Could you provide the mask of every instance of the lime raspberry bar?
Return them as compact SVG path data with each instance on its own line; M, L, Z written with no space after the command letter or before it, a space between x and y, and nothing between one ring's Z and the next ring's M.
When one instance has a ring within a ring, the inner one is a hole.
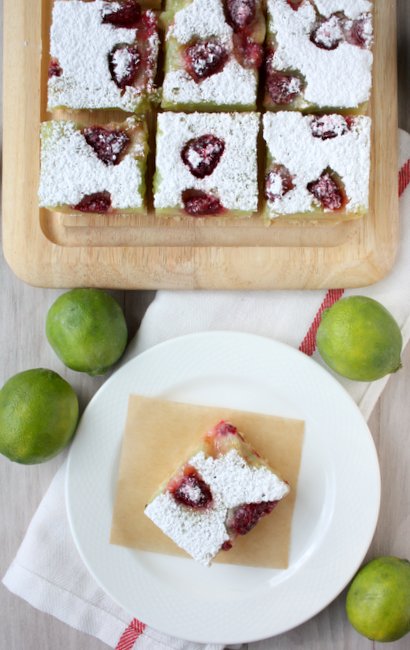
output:
M145 174L148 149L146 128L142 120L130 116L124 123L111 123L103 126L97 125L83 127L71 121L51 121L41 124L41 167L39 192L40 206L63 212L111 214L118 212L145 212Z
M131 112L143 112L156 95L154 83L156 74L159 43L156 14L151 10L143 10L135 0L95 0L88 2L81 0L54 0L50 41L50 59L48 79L48 109L52 110L61 107L76 109L100 109L116 108Z
M371 91L372 45L372 3L368 0L267 0L268 29L266 63L265 106L270 110L297 109L311 112L318 110L356 112L364 112Z
M270 514L279 501L289 493L289 487L256 452L233 424L222 420L205 435L200 449L186 461L160 489L145 509L145 514L180 547L201 564L208 565L219 551L231 549L237 535L244 535L251 531L261 518Z
M167 112L158 115L156 163L156 172L154 180L154 205L158 215L189 215L193 217L221 216L248 216L258 209L257 159L256 148L257 136L259 128L259 115L255 113L194 113L190 114Z
M166 29L166 58L162 105L165 109L180 110L251 110L255 108L258 82L258 70L263 60L262 47L265 35L265 23L260 0L168 0L167 10L163 17Z
M307 217L333 217L360 216L368 210L368 201L370 161L370 139L371 119L366 116L345 116L337 114L309 115L305 116L298 112L283 111L274 113L266 113L263 118L263 133L267 148L267 165L265 179L265 214L269 219L282 215L297 215Z

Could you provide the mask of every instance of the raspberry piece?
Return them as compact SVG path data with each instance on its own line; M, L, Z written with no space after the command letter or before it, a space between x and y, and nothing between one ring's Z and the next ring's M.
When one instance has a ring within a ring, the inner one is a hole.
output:
M74 206L74 209L82 212L93 213L105 213L109 211L111 207L111 196L109 192L105 191L86 195L82 199L78 204Z
M199 190L189 189L182 192L182 199L185 211L191 216L198 217L222 214L225 210L218 198Z
M351 125L343 115L321 115L313 118L310 124L312 135L317 138L321 138L322 140L331 139L343 135L348 132Z
M113 8L107 7L104 8L103 13L102 22L106 24L111 24L115 27L122 28L136 28L138 24L141 14L141 9L139 4L133 0L125 0L120 3L116 2Z
M229 551L232 547L233 545L231 541L227 540L222 544L221 549L221 550L225 551Z
M201 179L212 174L214 170L218 165L225 148L225 144L223 140L211 134L206 134L197 138L191 139L186 143L181 152L181 157L184 163L195 177Z
M287 0L287 2L291 7L293 10L297 11L300 7L303 1L304 0Z
M225 0L225 12L227 21L234 31L241 31L252 23L255 17L256 11L256 0Z
M249 36L241 32L242 33L234 34L233 40L234 50L239 63L244 67L258 69L261 65L263 61L263 49L261 45L257 43Z
M302 83L300 79L294 75L282 73L268 68L266 81L267 91L272 102L279 105L286 105L292 103L300 94L302 90Z
M271 170L268 173L265 180L265 195L268 201L272 202L282 197L294 187L292 180L292 177L288 169L283 165L276 164L272 166Z
M237 435L238 431L237 427L226 421L222 420L214 427L213 432L214 435L219 435L223 436L230 435Z
M310 38L311 42L313 43L319 48L327 50L333 50L338 47L343 38L343 31L341 26L339 16L333 15L326 19L323 19L311 33Z
M115 46L109 55L109 67L112 79L120 89L124 90L126 86L131 85L134 81L138 72L141 60L139 52L135 45L129 45L121 44L116 46Z
M203 509L209 506L212 501L212 494L209 487L194 468L186 466L183 477L170 487L169 490L176 501L186 506L196 509Z
M355 45L361 48L368 48L371 46L373 38L371 15L369 14L362 14L360 17L347 23L348 27L345 33L346 39L350 44Z
M325 170L317 180L308 183L307 188L320 203L322 208L333 211L341 209L345 203L345 197L339 185L332 176L330 171Z
M185 55L185 63L187 71L197 83L217 73L221 72L228 58L228 54L226 50L220 43L214 42L198 42L186 48Z
M130 138L124 131L118 130L111 131L98 126L91 126L83 129L83 135L88 145L92 147L99 159L108 166L119 164L121 155L130 143Z
M258 503L244 504L232 510L228 515L226 524L229 532L235 535L244 535L246 534L255 527L261 517L270 514L278 502L278 500Z
M49 65L48 72L48 78L54 77L59 77L62 75L63 71L59 63L58 59L54 58L51 58Z

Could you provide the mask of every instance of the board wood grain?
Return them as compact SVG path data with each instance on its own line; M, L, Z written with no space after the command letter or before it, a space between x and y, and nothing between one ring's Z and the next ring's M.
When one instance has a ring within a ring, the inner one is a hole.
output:
M272 289L364 286L378 281L388 273L394 262L398 238L398 205L396 167L397 153L397 111L396 54L392 44L396 42L396 0L375 0L375 36L372 101L369 108L372 119L372 158L369 213L362 219L339 222L295 222L280 218L268 227L258 218L243 220L180 220L130 216L99 216L69 217L38 208L37 195L39 172L39 122L50 117L46 111L46 84L51 0L4 0L4 61L3 242L5 257L17 276L34 286L53 287L89 286L128 289L187 288L233 289ZM82 119L95 121L98 116L82 113ZM104 119L113 119L109 112Z

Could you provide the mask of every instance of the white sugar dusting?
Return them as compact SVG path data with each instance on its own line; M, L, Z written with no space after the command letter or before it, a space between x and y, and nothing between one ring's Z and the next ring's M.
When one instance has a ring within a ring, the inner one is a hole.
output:
M353 108L368 100L371 86L371 70L373 58L371 51L350 43L344 38L335 49L329 50L318 47L310 40L310 36L317 26L317 17L313 5L307 0L301 4L297 11L293 10L286 0L268 0L268 29L275 42L275 51L269 62L273 69L299 71L306 83L304 94L305 101L320 107ZM325 27L319 29L323 43L328 45L333 38L339 38L341 34L334 18L325 22ZM332 4L349 17L356 18L361 12L353 11L353 3L339 1ZM320 6L324 16L331 16L330 4L323 0ZM371 20L364 24L367 31L372 29ZM367 42L371 42L371 36L364 36ZM364 3L367 10L370 3Z
M324 16L329 16L334 13L339 12L343 12L348 17L354 19L360 16L364 12L372 11L372 2L369 0L314 0L316 6L319 12Z
M196 39L205 40L214 38L222 45L229 54L230 58L221 71L197 83L183 68L176 70L171 70L166 73L163 85L163 97L165 102L176 104L184 104L188 103L199 104L211 102L222 106L237 105L254 106L256 99L258 74L255 70L241 66L232 53L233 47L233 29L226 23L221 0L194 0L189 5L175 14L174 23L168 28L167 39L173 38L177 40L178 44L185 45Z
M171 35L175 38L182 44L188 44L194 36L200 39L206 39L214 37L226 44L231 44L233 29L226 23L222 4L221 0L194 0L189 5L175 14L174 24L170 28L167 37Z
M147 93L153 92L153 78L155 71L158 46L158 36L154 35L149 37L147 58L148 68L144 82L137 87L127 86L124 93L111 78L108 62L109 55L118 44L131 45L138 41L138 29L118 28L108 23L102 23L102 17L107 11L107 3L100 0L93 2L83 2L79 0L56 0L53 8L50 38L50 53L52 58L56 58L62 70L61 76L52 76L48 81L48 106L50 110L62 106L73 108L109 108L114 107L129 111L136 111ZM129 61L124 50L114 52L114 65L118 67L120 79L124 77Z
M140 190L142 179L139 163L135 158L136 153L135 149L126 154L118 165L108 166L99 159L93 149L87 143L83 135L73 122L65 121L53 121L42 124L41 170L39 192L40 207L52 207L77 205L85 195L108 191L111 195L112 207L119 209L140 208L144 204Z
M371 119L365 115L352 118L351 128L342 128L342 116L330 116L324 123L324 131L331 126L333 118L337 133L336 137L325 139L313 136L311 124L316 129L314 116L305 116L296 112L266 113L263 118L264 138L267 144L268 152L274 163L284 165L291 175L294 188L275 200L268 203L268 209L272 218L281 214L289 214L311 212L317 209L312 195L307 188L307 184L318 179L324 170L329 168L338 174L344 185L348 201L346 207L347 213L366 209L368 205L368 193L370 166L370 137Z
M229 210L256 211L258 204L257 169L256 139L259 127L259 115L255 113L194 113L189 115L180 113L163 113L158 115L158 123L156 165L158 186L155 195L155 208L183 208L181 194L186 189L196 189L218 196L223 206ZM212 174L202 179L196 178L181 158L181 151L189 140L206 134L211 134L223 140L225 144L225 150Z
M189 460L188 464L196 469L202 478L209 486L213 497L212 504L206 508L197 510L178 503L168 491L158 496L145 508L145 514L166 534L179 546L189 553L193 558L204 565L208 565L221 548L224 542L230 540L225 524L229 508L248 503L256 503L280 500L289 492L289 487L265 466L257 467L248 465L236 450L230 450L227 454L214 458L206 456L201 451Z

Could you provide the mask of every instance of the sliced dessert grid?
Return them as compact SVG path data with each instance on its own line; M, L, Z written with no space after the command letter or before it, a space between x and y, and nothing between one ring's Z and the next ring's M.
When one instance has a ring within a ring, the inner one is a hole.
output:
M338 114L306 115L293 111L284 111L273 113L266 113L263 118L263 134L267 149L267 163L265 179L265 216L272 218L282 215L292 215L312 217L335 217L340 221L341 213L360 216L367 211L368 205L370 161L370 133L371 119L366 116L343 116Z
M255 113L196 113L188 114L168 112L158 115L156 162L156 171L154 179L154 204L157 214L172 215L183 214L198 217L217 215L230 216L247 216L258 209L257 156L256 145L259 126L259 115Z
M265 107L271 110L295 109L313 112L318 110L329 111L364 112L371 88L372 46L373 37L372 26L372 3L368 0L267 0L268 30L266 60Z
M97 213L136 212L145 213L145 174L148 151L146 126L142 120L131 116L122 123L112 123L104 125L81 126L72 121L51 121L41 124L41 165L39 195L40 206L64 212Z
M95 0L88 2L81 0L54 0L50 38L50 56L48 87L48 110L62 107L74 109L100 109L116 108L131 112L143 112L156 97L154 82L156 74L159 43L156 14L151 10L142 10L139 3L134 0L120 0L112 2L104 0Z
M265 37L265 21L260 0L168 0L163 20L166 31L165 46L166 50L165 73L163 88L162 108L174 110L253 110L256 105L258 71L263 59L262 45Z
M279 477L251 446L233 424L222 420L204 436L203 443L196 453L190 457L160 489L145 509L145 514L180 547L201 564L208 565L219 551L231 549L237 535L244 535L251 531L261 518L271 513L274 508L289 492L289 485Z

